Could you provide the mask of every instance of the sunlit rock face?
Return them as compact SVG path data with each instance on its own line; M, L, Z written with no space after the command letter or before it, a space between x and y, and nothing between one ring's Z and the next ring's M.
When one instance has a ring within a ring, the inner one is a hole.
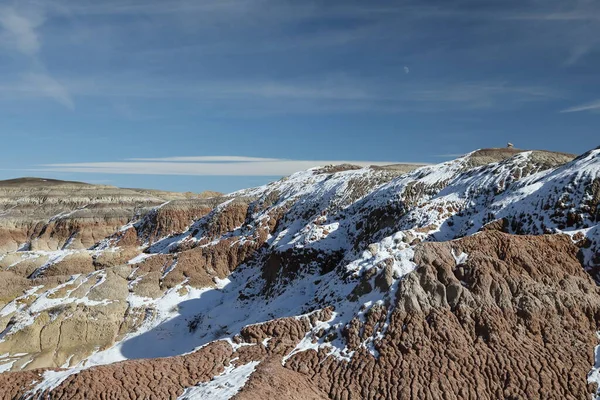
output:
M3 398L219 398L346 399L589 398L595 393L598 362L594 358L600 312L600 293L596 283L600 245L600 149L579 155L512 149L482 149L439 165L374 167L328 166L304 171L264 186L224 195L212 193L202 198L69 183L44 184L34 181L4 184L6 223L16 230L6 237L5 252L0 261L0 385ZM86 192L87 196L70 194L71 204L48 199L47 214L35 214L33 205L41 190ZM85 224L78 219L81 212L94 214Z
M53 251L63 249L81 249L88 248L126 224L135 216L168 201L181 200L181 208L185 209L190 207L184 200L219 194L207 193L197 195L190 193L178 193L138 189L123 189L110 186L36 178L22 178L0 182L0 251L33 250ZM176 223L171 227L167 226L163 228L178 228Z

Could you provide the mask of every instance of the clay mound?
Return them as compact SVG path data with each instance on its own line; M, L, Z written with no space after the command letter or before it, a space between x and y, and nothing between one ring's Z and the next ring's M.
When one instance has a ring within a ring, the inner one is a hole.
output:
M220 192L210 191L204 191L199 193L189 192L184 192L182 193L148 189L128 188L127 189L141 194L145 194L154 197L156 197L167 200L185 200L204 199L208 199L221 196L224 194Z
M499 399L589 399L594 391L585 381L593 359L600 318L600 290L581 268L576 256L578 250L566 236L513 236L496 232L487 232L453 242L422 244L414 252L418 269L404 278L399 286L389 328L381 340L375 341L376 359L361 345L382 322L380 312L372 312L363 323L357 318L346 332L347 341L355 353L350 362L340 362L322 352L307 351L293 356L285 366L298 371L307 371L320 389L326 391L331 398L394 399ZM458 265L453 254L468 253L468 261Z
M470 154L468 162L471 167L481 166L504 160L526 151L521 149L511 148L488 148L478 150ZM543 163L547 163L553 166L561 165L574 159L576 156L572 154L566 153L546 151L533 151L537 159Z
M231 347L223 342L218 342L203 348L192 355L162 359L128 361L90 369L69 377L55 389L39 395L38 399L143 399L175 399L182 394L185 388L208 380L222 372L230 360L232 352ZM38 382L43 371L26 371L28 372L0 374L0 388L7 388L0 391L0 400L19 399Z
M314 172L316 174L321 174L334 173L353 170L357 170L362 168L361 166L350 164L340 164L338 165L328 165L318 169L315 169Z
M24 177L20 178L5 180L0 180L0 187L29 187L38 188L42 187L63 186L71 187L84 186L94 186L87 183L75 181L67 181L52 179L33 177Z
M85 183L31 177L0 181L0 211L2 215L0 222L0 252L15 251L19 249L44 250L58 250L66 247L74 249L88 248L116 231L137 215L142 214L150 208L160 205L168 201L207 198L214 196L214 192L197 195L190 193L178 193L154 190L136 189L125 189L104 185L93 185Z
M235 400L261 400L268 399L291 400L322 400L331 398L326 393L318 389L307 375L287 369L282 365L280 358L271 358L262 362L253 373L242 389L237 395L232 398Z
M389 164L391 165L377 166L371 166L370 168L374 169L375 170L380 170L391 171L402 174L403 173L407 173L412 171L418 168L427 165L425 164Z

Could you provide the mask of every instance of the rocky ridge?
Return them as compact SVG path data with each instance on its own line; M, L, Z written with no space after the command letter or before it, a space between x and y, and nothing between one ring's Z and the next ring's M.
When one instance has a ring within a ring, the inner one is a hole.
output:
M191 193L179 193L140 189L125 189L109 186L36 178L21 178L12 180L0 181L0 251L9 252L20 250L40 250L51 251L69 249L83 249L88 248L126 224L135 216L166 202L208 197L219 195L214 192L208 192L198 195Z
M176 207L174 201L137 215L91 246L90 250L61 250L55 259L37 261L40 251L9 252L12 263L2 269L7 281L4 307L0 312L0 367L9 372L0 375L0 387L7 387L5 398L33 397L72 398L201 398L209 394L215 398L388 398L582 398L594 394L598 371L593 368L600 299L594 278L599 265L598 205L596 187L600 179L600 148L578 157L552 152L487 149L438 165L415 168L326 168L304 171L265 186Z

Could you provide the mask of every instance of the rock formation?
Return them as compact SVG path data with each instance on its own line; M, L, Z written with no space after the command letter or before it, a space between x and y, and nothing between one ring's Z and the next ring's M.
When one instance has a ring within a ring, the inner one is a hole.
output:
M162 198L154 204L131 205L150 192L132 191L109 200L103 189L91 190L80 208L93 198L103 206L93 207L95 218L109 215L98 229L75 220L70 213L62 224L26 208L39 197L35 182L5 185L10 218L1 224L17 229L7 237L0 269L0 398L86 399L90 398L385 399L582 399L596 394L600 361L595 359L600 316L600 290L595 281L600 265L600 205L596 191L600 177L600 148L576 157L567 154L506 148L480 150L440 165L375 167L331 166L305 171L261 187L198 199ZM112 210L120 207L129 213L112 221Z
M35 178L22 178L0 182L0 250L5 252L19 249L28 250L40 250L79 249L88 248L129 222L136 215L168 201L219 195L212 191L199 195L137 189L124 189L108 186Z

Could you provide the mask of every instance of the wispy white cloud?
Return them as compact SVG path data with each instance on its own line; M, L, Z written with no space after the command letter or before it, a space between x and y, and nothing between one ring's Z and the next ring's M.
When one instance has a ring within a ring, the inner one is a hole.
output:
M46 97L54 100L71 110L75 108L74 102L68 90L60 83L48 74L40 73L28 73L24 75L24 80L23 89L30 95L37 97Z
M7 95L13 92L23 95L49 98L72 110L80 97L105 97L117 104L113 112L135 120L134 110L146 99L178 99L205 102L196 106L200 113L205 105L218 104L219 112L230 115L377 111L386 113L422 111L471 110L496 107L509 108L517 102L554 99L558 96L550 89L531 85L460 82L460 78L448 77L457 84L445 84L436 79L413 86L402 85L398 76L410 73L410 78L401 81L418 81L404 62L413 64L411 58L401 63L396 77L384 76L378 83L359 71L353 79L327 79L310 72L301 75L276 55L272 74L243 67L229 76L234 67L227 66L223 75L210 64L220 57L260 52L301 51L341 46L350 43L359 50L376 43L382 46L402 40L397 26L410 28L415 20L420 23L434 18L511 19L527 19L577 21L597 14L580 11L552 11L552 7L531 8L537 12L512 12L510 8L501 13L481 7L474 11L454 2L442 6L422 5L410 2L383 7L356 1L322 3L267 0L77 0L22 0L23 3L36 4L37 13L25 13L26 7L5 7L1 11L0 28L13 39L12 48L33 58L41 58L41 47L64 53L54 54L64 69L48 71L43 67L30 69L39 77L46 74L47 79L36 79L40 86L37 92L31 89L35 79L26 82L27 90L23 92L21 85L3 84ZM595 45L586 42L572 52L566 63L573 64L593 50ZM302 29L305 21L321 21L330 17L349 18L348 24L317 24L315 29ZM210 67L200 66L194 75L179 74L179 66L191 61L197 64L204 57ZM64 67L73 63L72 53L82 55L76 70ZM341 71L327 65L327 73L352 75L352 71ZM85 41L85 47L72 38L83 37L94 39ZM161 41L158 33L164 33L170 40ZM293 80L289 76L302 76L302 80ZM86 65L88 59L100 62ZM84 71L76 77L74 71Z
M575 106L559 111L562 113L569 113L587 111L600 111L600 100L597 101L585 104Z
M574 11L562 12L533 13L521 13L509 15L505 17L507 19L533 21L600 21L600 15L593 12L579 10Z
M282 161L281 159L273 158L265 158L241 156L176 156L174 157L150 158L131 158L126 161L149 161L164 162L168 161L173 162L259 162Z
M217 16L225 16L237 15L246 19L264 18L269 19L278 18L286 21L291 19L341 17L362 17L388 15L412 8L397 4L384 6L361 2L330 2L317 5L311 2L301 2L270 0L138 0L80 0L76 1L66 0L40 0L55 12L66 14L87 16L152 15L166 16L176 14L187 14Z
M295 172L319 166L343 164L351 164L360 166L397 164L399 162L381 161L354 161L332 160L293 160L238 156L201 156L197 157L174 157L139 159L128 159L131 161L78 163L50 164L45 164L30 170L35 171L52 172L120 174L159 175L201 175L224 176L282 176L289 175Z
M0 7L0 27L3 29L2 42L5 46L11 47L23 54L30 56L35 56L38 52L40 48L40 41L35 29L44 21L41 17L33 18L22 15L14 9L10 7Z
M549 87L525 85L514 85L507 82L464 82L466 83L433 85L409 91L410 100L414 102L429 104L441 109L487 109L495 107L506 108L522 102L543 101L554 100L563 96L560 92Z
M37 95L52 98L69 108L74 108L73 96L80 98L99 98L112 100L121 104L142 100L159 101L179 99L194 103L199 113L205 111L222 115L305 114L363 112L385 113L420 112L487 109L495 107L504 109L513 107L524 102L556 100L563 97L562 93L549 87L512 84L505 82L417 83L404 81L390 82L359 77L314 77L304 80L273 80L269 81L253 80L244 81L224 80L178 82L149 77L118 77L89 79L85 78L43 79L39 76L29 77L27 84L0 84L0 94L14 98ZM131 107L120 108L116 111L121 115L131 116ZM40 83L36 92L34 82Z
M571 66L576 64L585 57L596 50L600 44L600 4L596 1L574 0L566 2L562 1L556 2L549 1L544 7L537 5L535 11L521 12L514 12L504 16L503 18L516 21L533 22L543 24L554 31L563 33L552 41L553 47L566 47L568 54L564 62L565 66ZM540 40L544 39L545 34Z
M241 12L248 7L257 5L262 1L258 0L172 0L168 1L146 0L142 1L136 0L108 0L98 1L80 0L76 2L65 0L45 1L47 7L55 12L74 15L86 15L90 16L105 15L111 16L118 15L125 15L140 14L144 15L155 14L161 15L183 13L202 13L211 12L236 11Z
M212 100L251 99L261 98L266 99L293 99L356 100L376 99L382 95L374 85L357 79L315 78L309 81L275 80L237 80L233 79L223 80L214 79L208 80L170 81L154 76L113 76L107 79L100 76L93 79L72 77L62 80L70 92L80 96L97 97L126 97L151 99L156 98L191 98Z
M27 12L20 11L13 7L0 7L0 45L24 55L30 60L29 65L24 68L27 72L21 74L22 80L2 89L6 92L16 92L29 97L43 97L52 99L69 109L74 110L74 102L67 89L47 72L43 62L38 58L41 47L41 40L36 29L44 23L45 19L42 8L27 8Z
M68 109L72 110L75 108L75 104L69 92L65 86L48 74L43 72L26 72L11 78L9 83L0 83L0 99L12 102L25 99L34 99L47 98L55 101Z

